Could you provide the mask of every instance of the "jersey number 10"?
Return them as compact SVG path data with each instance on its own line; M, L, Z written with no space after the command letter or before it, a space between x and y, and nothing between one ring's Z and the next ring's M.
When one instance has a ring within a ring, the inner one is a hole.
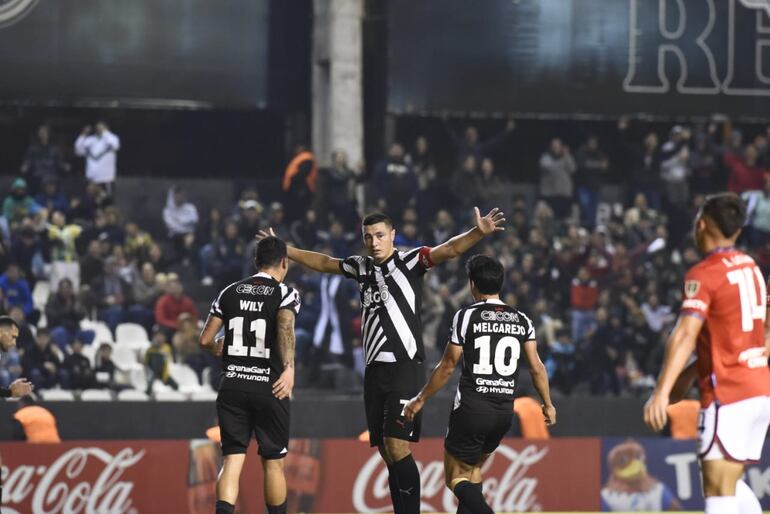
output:
M738 286L741 308L742 330L745 332L751 332L754 328L754 320L760 320L764 321L766 317L766 289L763 278L759 269L756 266L752 268L745 268L731 271L727 273L728 281L732 284ZM759 285L759 295L755 284L755 275Z
M270 358L270 349L265 347L266 321L263 319L257 319L252 321L250 325L250 330L254 335L257 345L250 347L245 346L243 339L244 317L236 317L230 319L228 328L233 331L232 344L227 346L227 354L230 356L244 357L248 356L258 358Z
M497 343L495 348L494 363L491 360L491 337L487 335L475 338L474 347L480 350L479 357L479 363L473 365L473 373L479 375L490 375L494 372L501 376L509 376L515 373L520 355L521 347L520 343L516 338L509 336L502 337ZM506 361L506 354L510 348L510 358Z

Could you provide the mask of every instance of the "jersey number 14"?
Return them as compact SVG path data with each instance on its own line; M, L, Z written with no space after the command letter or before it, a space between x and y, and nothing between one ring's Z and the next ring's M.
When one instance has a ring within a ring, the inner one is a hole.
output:
M265 343L266 329L266 321L262 319L253 320L250 325L250 330L254 335L256 342L255 346L248 347L244 345L243 337L244 317L237 317L230 319L228 329L233 331L232 344L227 345L227 352L229 356L245 357L266 358L270 358L270 349L266 347Z
M746 332L751 332L754 328L754 320L760 320L764 321L766 317L766 289L762 275L759 269L756 266L751 268L746 268L734 270L727 273L728 281L732 284L738 286L741 308L742 331ZM755 283L755 276L759 284L759 291L758 293Z

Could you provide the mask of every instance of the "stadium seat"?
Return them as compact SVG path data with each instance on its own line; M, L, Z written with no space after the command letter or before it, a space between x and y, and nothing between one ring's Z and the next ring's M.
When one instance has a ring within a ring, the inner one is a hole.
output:
M196 374L190 367L184 364L172 364L170 368L170 375L178 384L181 391L188 392L199 391L201 387Z
M138 363L136 353L130 346L122 344L115 344L113 348L112 360L118 368L125 370L130 369L133 365Z
M80 324L81 329L86 330L93 330L95 333L95 338L93 344L99 345L104 342L115 343L112 333L107 325L103 322L99 321L83 320Z
M113 399L112 393L110 390L102 389L88 389L83 391L80 395L80 399L83 401L112 401Z
M210 389L203 389L191 393L190 398L193 401L216 401L218 393Z
M83 355L88 358L92 368L95 366L95 358L98 347L94 344L89 345L83 345L82 352Z
M116 398L120 401L149 401L149 396L143 391L138 390L134 389L127 389L119 392Z
M154 397L156 401L184 401L188 400L188 395L184 393L178 391L170 390L164 391L158 391L154 393Z
M50 286L48 280L39 280L35 285L34 289L32 293L34 307L42 312L44 311L48 298L50 294Z
M56 389L50 389L46 390L40 390L39 394L43 401L74 401L75 397L72 391L68 390Z
M143 326L135 323L122 323L117 326L116 330L115 339L117 344L127 344L135 348L146 344L149 345L149 339L146 331Z
M138 390L145 390L146 386L146 373L143 364L136 363L128 368L122 370L127 377L127 382L133 387Z

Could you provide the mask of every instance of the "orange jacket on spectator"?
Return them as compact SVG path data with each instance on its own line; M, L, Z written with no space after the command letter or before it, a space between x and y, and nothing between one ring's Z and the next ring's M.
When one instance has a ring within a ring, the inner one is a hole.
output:
M198 312L194 303L190 297L184 294L177 298L167 292L159 298L156 302L154 311L156 323L163 326L172 328L176 330L178 323L179 315L183 313L189 313L196 321L198 318Z
M299 173L301 164L310 159L312 167L310 172L306 178L306 183L308 187L312 192L316 192L316 185L318 170L314 155L312 152L306 151L302 151L293 158L287 166L283 177L282 186L283 191L288 192L291 187L292 179Z
M514 412L519 418L522 435L522 437L530 439L549 439L550 435L542 411L541 404L532 398L524 396L515 399L514 404Z
M668 406L667 411L670 420L671 436L674 439L695 439L697 436L697 424L700 407L700 402L692 399L686 399Z
M23 427L27 442L34 443L60 443L61 441L58 433L55 416L46 409L40 406L34 405L30 405L19 409L13 416Z

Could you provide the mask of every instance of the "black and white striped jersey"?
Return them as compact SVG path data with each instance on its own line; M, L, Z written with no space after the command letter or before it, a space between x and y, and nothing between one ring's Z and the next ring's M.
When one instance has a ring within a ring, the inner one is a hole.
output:
M499 300L492 299L479 302L459 310L453 318L449 343L463 347L463 365L455 405L455 409L463 402L471 402L475 405L494 405L513 401L515 384L518 377L518 365L523 343L535 339L535 331L532 321L523 313Z
M421 247L405 252L396 251L387 260L377 265L372 257L352 256L341 261L340 268L345 277L356 280L359 285L362 308L362 337L366 366L376 362L392 363L413 360L422 362L425 357L422 335L421 306L422 302L422 278L431 266L429 247Z
M211 306L210 315L222 319L224 325L225 337L223 356L223 374L220 389L233 389L264 394L272 394L272 386L284 369L283 362L277 339L277 314L280 309L291 309L298 315L300 307L300 297L296 290L277 281L267 273L257 274L229 285L221 291Z

